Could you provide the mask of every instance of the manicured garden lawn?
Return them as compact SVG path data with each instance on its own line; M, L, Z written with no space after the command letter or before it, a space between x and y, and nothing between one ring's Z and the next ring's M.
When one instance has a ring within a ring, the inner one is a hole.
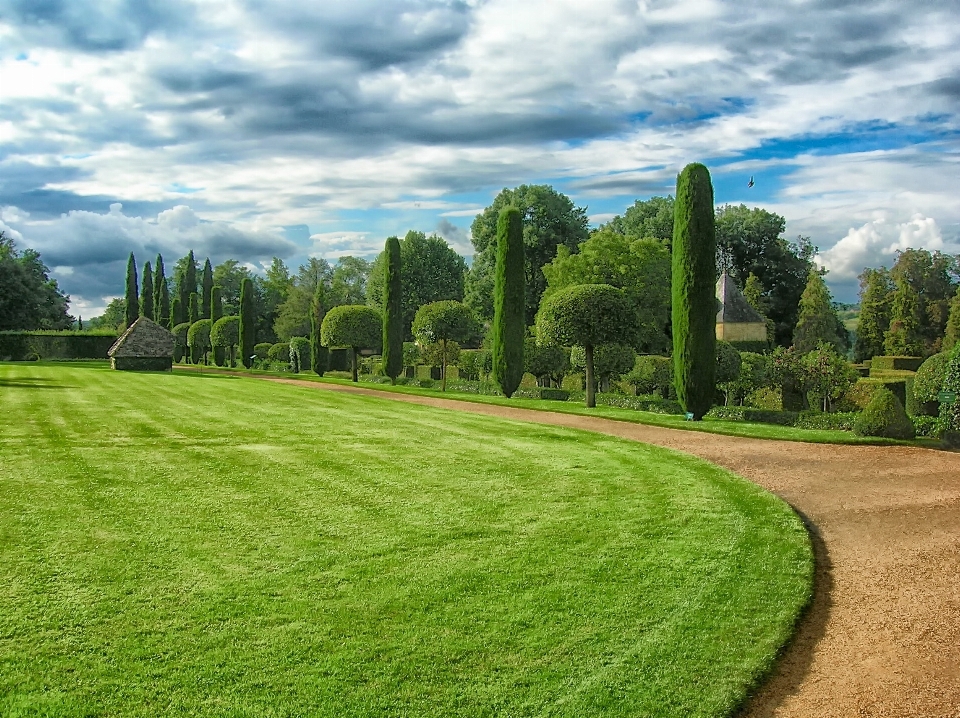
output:
M0 711L1 715L406 716L724 716L739 706L749 685L766 671L809 596L813 562L808 537L790 508L753 485L703 461L651 447L593 434L220 375L115 373L101 365L0 364Z

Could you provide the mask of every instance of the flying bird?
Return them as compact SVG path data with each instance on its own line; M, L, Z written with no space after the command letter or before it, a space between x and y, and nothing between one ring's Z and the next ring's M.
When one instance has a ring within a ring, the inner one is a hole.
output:
M754 181L754 177L752 175L747 185L749 187L753 187L755 183Z

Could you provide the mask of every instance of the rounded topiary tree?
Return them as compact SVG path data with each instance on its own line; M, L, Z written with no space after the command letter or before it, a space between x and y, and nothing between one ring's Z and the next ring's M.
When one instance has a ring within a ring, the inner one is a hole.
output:
M321 343L328 348L348 347L352 349L352 381L358 382L358 354L361 349L379 349L382 339L383 325L381 313L371 307L359 305L340 305L327 312L321 324Z
M960 342L957 342L952 350L940 392L953 393L954 400L941 403L938 424L938 430L947 445L951 447L960 447L960 397L960 356Z
M466 340L477 331L478 322L471 309L461 302L449 300L426 304L420 307L416 313L412 327L413 334L421 345L440 343L442 390L446 388L446 370L448 355L447 346L448 342L461 342Z
M403 370L403 320L401 270L401 249L399 240L396 236L386 239L384 270L384 303L382 364L384 372L395 385L397 378Z
M222 366L226 357L231 368L235 367L236 347L239 343L239 316L227 316L218 318L215 322L211 319L212 325L210 342L214 350L215 363L219 357L218 365Z
M938 412L938 396L943 386L951 356L950 352L945 351L928 357L918 369L913 384L913 393L922 415L936 416Z
M868 436L898 439L911 439L915 437L915 428L898 398L889 390L885 388L880 388L854 422L853 431L860 436Z
M271 362L283 362L289 368L289 361L290 347L288 342L279 342L271 345L267 353L267 359Z
M494 381L499 385L504 395L509 398L521 384L524 368L523 358L525 327L525 276L522 216L517 207L509 206L500 211L497 226L497 242L494 289L494 312L491 349Z
M634 344L637 331L637 313L621 290L605 284L587 284L583 285L573 285L557 291L542 303L536 319L536 330L539 343L565 346L578 345L584 347L586 375L586 406L595 407L594 374L594 348L600 344L615 343Z
M674 213L674 229L672 245L672 319L675 386L679 403L693 420L700 420L712 405L715 391L715 355L717 302L715 295L716 271L716 238L713 190L709 173L705 165L694 163L686 166L678 176Z
M289 358L291 370L295 373L299 373L302 371L308 371L311 367L311 350L310 339L306 337L291 337L289 344Z
M175 338L174 351L174 361L178 363L184 360L187 355L188 345L188 335L191 325L187 322L177 324L173 327L172 332Z
M239 342L241 354L241 360L245 368L250 368L252 364L256 333L256 324L254 286L252 280L248 277L243 279L241 284L240 303Z
M594 349L594 381L601 392L609 391L609 385L611 381L617 379L632 369L636 360L636 352L629 346L618 343L607 343L598 345ZM585 348L579 345L575 345L571 347L570 358L570 364L572 368L579 370L586 369L585 354Z
M207 363L207 354L211 348L211 320L207 319L202 319L191 324L187 336L187 343L190 348L191 358L194 363Z
M529 337L525 340L524 355L524 370L536 377L540 386L549 386L552 381L559 388L563 378L570 368L570 354L559 346L538 344L535 337Z

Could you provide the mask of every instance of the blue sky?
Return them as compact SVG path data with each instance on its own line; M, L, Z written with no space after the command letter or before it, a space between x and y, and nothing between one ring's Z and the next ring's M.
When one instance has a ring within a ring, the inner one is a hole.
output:
M404 0L307 3L291 0L0 0L0 226L22 246L36 247L72 300L72 313L93 316L122 291L125 258L133 250L141 263L162 252L168 266L191 248L216 262L233 257L257 270L279 255L294 267L308 257L375 256L387 236L415 229L438 233L469 259L471 219L504 187L547 182L568 195L599 224L637 200L672 193L677 172L690 161L704 162L712 172L717 202L763 207L787 218L787 237L810 236L837 300L854 301L862 267L892 264L897 249L916 247L960 253L960 6L954 1L916 3L821 0L778 3L636 0Z

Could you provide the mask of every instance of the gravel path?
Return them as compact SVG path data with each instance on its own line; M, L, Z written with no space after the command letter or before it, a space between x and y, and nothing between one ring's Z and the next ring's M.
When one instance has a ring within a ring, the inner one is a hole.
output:
M817 582L813 605L769 681L744 712L744 716L836 717L865 716L960 718L960 454L909 447L842 446L750 439L654 427L605 419L378 391L372 389L277 378L266 379L318 389L359 393L424 405L600 432L690 453L725 467L777 494L797 509L810 524L817 560Z

